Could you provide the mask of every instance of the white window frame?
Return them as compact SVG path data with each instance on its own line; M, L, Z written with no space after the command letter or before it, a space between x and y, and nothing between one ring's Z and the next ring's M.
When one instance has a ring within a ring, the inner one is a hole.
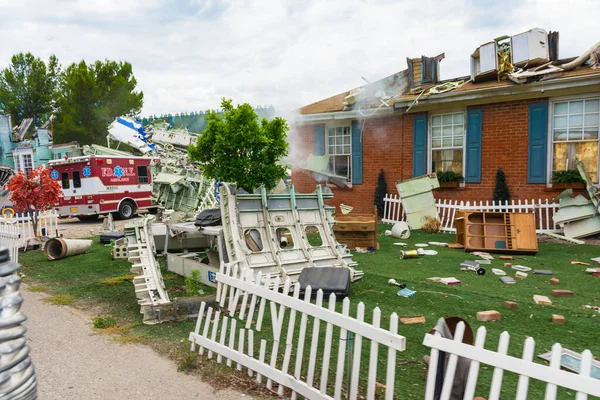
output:
M548 188L552 187L553 157L554 159L554 104L569 101L589 100L600 99L600 93L596 93L594 94L585 94L565 96L561 96L549 99L548 106L549 107L548 114L547 147L547 164L546 168L547 172L547 180L546 184ZM600 136L598 142L598 179L600 182ZM599 182L592 182L597 184ZM565 143L569 143L567 140Z
M433 136L432 135L433 122L433 117L438 116L449 115L453 115L459 113L463 113L463 143L462 147L463 155L462 170L461 174L464 178L466 169L466 132L467 126L466 113L466 109L450 109L443 112L431 113L428 116L428 134L427 147L428 145L427 154L427 169L428 173L434 173L437 171L432 171L432 154L433 150L432 143ZM441 150L458 149L458 147L453 147L449 148L441 148L435 150ZM460 184L461 188L465 186L465 181L463 180Z
M350 174L347 179L347 183L351 185L353 172L354 172L352 164L352 124L350 120L348 123L341 123L329 125L325 126L325 135L324 139L325 143L325 154L329 156L343 156L346 154L334 154L332 155L329 151L329 130L331 129L344 128L348 128L349 132L350 144L350 151L348 155L349 160ZM335 173L335 170L331 172Z

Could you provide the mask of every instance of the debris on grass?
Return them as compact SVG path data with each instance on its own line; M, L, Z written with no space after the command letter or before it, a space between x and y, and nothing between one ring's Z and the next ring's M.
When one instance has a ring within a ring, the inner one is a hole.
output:
M573 296L573 292L570 290L556 290L556 289L551 291L551 295L555 297L571 297Z
M404 287L397 292L397 295L403 297L408 298L414 296L417 292L413 290L407 289L409 288Z
M516 278L525 279L528 275L528 274L524 272L519 271L517 272L516 272L515 276Z
M109 285L117 285L123 282L132 282L133 278L137 275L133 274L129 274L125 275L119 276L103 279L100 281L102 284Z
M407 316L399 317L400 322L403 324L411 324L426 323L426 318L422 315L417 315L415 316Z
M494 258L490 253L486 252L485 252L476 251L471 253L472 255L480 257L485 260L493 260Z
M515 270L523 272L527 272L531 271L531 268L529 267L524 266L520 265L513 265L511 268Z
M518 309L518 303L513 301L504 301L503 303L503 307L507 309Z
M71 295L55 295L43 299L45 302L56 305L66 305L71 304L75 302L75 297Z
M554 285L558 285L560 284L560 280L557 278L552 278L549 280L549 284Z
M449 277L445 278L441 278L440 282L445 284L446 285L450 285L461 284L462 282L454 277Z
M448 247L449 245L448 243L444 242L439 242L431 241L433 242L428 242L428 244L442 247Z
M536 304L543 305L552 305L552 301L546 296L540 295L535 295L534 294L533 299Z
M515 284L516 282L513 277L507 276L502 276L498 279L503 283L508 284Z
M589 263L576 260L572 260L571 263L573 265L579 265L590 266L591 264Z
M539 270L537 269L533 271L534 274L547 275L552 275L552 271L550 270Z
M112 338L113 341L118 343L121 344L129 344L144 343L147 339L145 336L141 335L131 335L126 334L122 335L118 335Z
M424 231L430 233L439 233L441 227L441 223L439 219L437 217L425 216L424 219L425 221L421 228Z
M188 372L196 368L198 364L198 354L194 352L189 352L183 357L179 360L178 366L177 368L178 372Z
M501 319L501 315L498 311L494 310L491 310L487 311L483 311L477 312L476 317L478 321L486 322L489 321L496 321Z
M506 274L506 272L502 270L494 268L492 268L492 272L496 275L501 276L505 276Z

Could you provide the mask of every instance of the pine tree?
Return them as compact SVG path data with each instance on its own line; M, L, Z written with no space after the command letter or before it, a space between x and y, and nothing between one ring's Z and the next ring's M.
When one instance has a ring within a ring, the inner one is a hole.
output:
M496 185L493 194L493 199L495 203L503 202L507 202L510 198L510 194L509 189L506 182L505 173L499 168L496 175Z
M384 198L387 193L387 186L384 175L384 171L385 170L381 169L378 177L378 181L377 186L374 193L374 202L376 206L379 217L384 217Z

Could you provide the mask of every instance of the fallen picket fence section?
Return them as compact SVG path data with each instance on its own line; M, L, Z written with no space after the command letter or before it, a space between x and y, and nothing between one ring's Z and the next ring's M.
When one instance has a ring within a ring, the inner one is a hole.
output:
M20 237L18 243L18 247L21 248L25 247L30 240L40 236L44 236L55 237L58 225L58 219L59 213L55 210L48 210L39 212L35 211L31 213L39 213L38 224L38 231L36 234L33 230L33 226L30 215L18 214L10 218L0 217L0 226L17 226Z
M315 303L311 303L312 288L307 287L302 300L300 296L300 283L292 284L288 278L282 285L279 276L272 280L270 275L255 274L248 268L238 271L237 265L222 265L217 277L217 299L220 307L214 309L202 303L195 329L189 336L192 352L199 346L200 356L208 350L207 356L212 359L216 352L216 361L241 370L246 367L249 376L256 375L257 382L262 383L265 378L267 388L273 391L276 384L278 396L284 395L284 388L290 389L292 400L299 395L309 399L341 399L345 380L351 382L344 396L353 400L359 398L359 382L361 378L361 358L363 346L370 349L366 393L360 393L361 398L375 399L377 370L379 362L379 347L383 345L386 358L385 399L393 399L396 370L396 352L405 350L405 338L397 334L398 317L395 313L390 316L389 331L380 327L381 317L379 308L373 309L372 324L364 322L365 310L362 302L357 305L357 318L350 317L350 298L343 298L341 314L335 310L337 298L333 293L329 296L327 307L323 306L323 292L318 290ZM272 333L261 331L266 307L270 312ZM337 361L335 377L330 381L329 370L330 361ZM270 340L261 339L257 346L254 339L259 333ZM298 337L294 337L297 317L300 321ZM355 348L347 354L347 344L352 340ZM324 327L324 342L319 340ZM337 337L337 358L334 350L336 341ZM306 327L312 322L312 330Z
M440 359L440 352L446 353L444 358L446 367L439 399L448 400L451 394L457 365L458 357L463 357L472 360L467 379L464 395L464 399L473 399L478 382L480 365L484 364L494 367L488 400L500 400L504 371L511 372L519 375L518 384L515 396L506 393L502 393L502 398L514 398L518 400L528 399L529 383L530 379L538 380L546 383L545 400L553 400L557 398L557 386L563 387L577 392L576 400L586 400L588 395L600 396L600 380L590 377L593 357L589 350L585 350L582 354L582 360L579 374L564 371L560 369L562 350L561 345L557 343L552 348L552 355L549 367L544 365L533 362L535 343L534 339L530 337L525 340L522 359L507 355L510 336L508 332L503 332L500 336L497 352L484 349L487 330L483 327L478 328L474 346L462 343L465 327L465 323L459 322L453 339L442 338L439 332L425 335L423 344L431 348L430 361L427 380L425 400L434 400L436 388L436 376Z
M554 213L558 211L560 205L551 203L546 199L528 200L520 201L500 202L480 201L468 202L453 200L437 199L436 203L438 211L438 216L441 222L441 230L447 232L455 232L456 228L454 222L457 210L492 211L534 213L536 217L536 233L555 232L562 232L561 228L553 222ZM384 201L384 216L381 222L393 224L400 221L406 221L406 215L402 205L401 198L397 195L386 194Z
M4 224L0 224L0 246L9 248L11 262L18 263L19 248L20 238L20 231L18 225Z

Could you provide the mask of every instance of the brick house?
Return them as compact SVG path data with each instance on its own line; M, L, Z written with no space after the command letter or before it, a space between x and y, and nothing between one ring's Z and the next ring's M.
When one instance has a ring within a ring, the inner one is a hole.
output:
M502 46L496 42L491 42L477 49L471 57L471 76L439 81L440 62L445 55L407 59L407 69L375 82L302 107L294 130L290 152L293 159L301 160L310 155L329 156L328 173L343 181L342 185L328 184L335 194L331 204L337 206L341 203L352 206L360 213L371 213L379 170L384 169L389 193L396 193L395 182L438 171L454 171L464 176L464 182L455 188L441 188L434 191L437 198L461 200L492 200L497 169L503 169L513 199L553 198L562 190L552 186L552 171L574 170L575 157L583 161L591 177L598 183L600 92L600 67L594 56L563 60L558 59L558 33L546 34L548 49L540 55L531 50L525 55L520 47L522 42L512 37L513 52L511 64L516 67L526 65L509 79L498 79L498 58L494 69L486 72L485 46ZM328 177L303 166L292 170L292 181L299 191L313 191L316 182L325 182ZM600 55L600 43L595 49Z

